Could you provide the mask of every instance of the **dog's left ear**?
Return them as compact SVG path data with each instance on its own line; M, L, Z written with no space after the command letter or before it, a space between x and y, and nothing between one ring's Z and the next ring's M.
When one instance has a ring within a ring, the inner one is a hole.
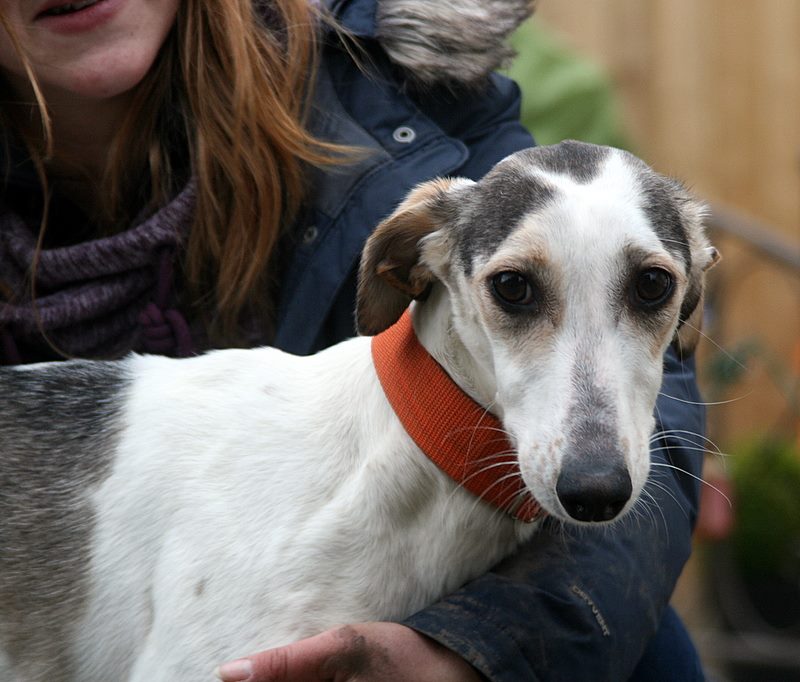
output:
M449 191L456 184L471 182L458 179L436 179L417 186L388 218L379 224L367 241L361 258L357 296L356 318L359 334L372 335L379 333L393 324L413 300L425 297L436 277L422 257L422 240L437 231L453 216L452 204L447 201Z
M705 235L701 235L698 241L702 241L702 245L692 252L693 261L691 269L689 286L681 308L679 325L672 342L673 346L681 358L687 358L694 354L701 335L704 301L706 272L719 262L721 256L715 247L711 246L706 240Z

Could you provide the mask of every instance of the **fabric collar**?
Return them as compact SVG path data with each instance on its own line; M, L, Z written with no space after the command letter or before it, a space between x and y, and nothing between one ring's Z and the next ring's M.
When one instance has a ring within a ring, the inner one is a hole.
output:
M500 421L461 390L419 342L414 331L410 313L406 311L396 324L374 337L372 341L372 357L379 379L389 402L409 435L426 455L444 472L469 491L518 520L529 523L543 515L541 508L527 490L521 478L516 456Z

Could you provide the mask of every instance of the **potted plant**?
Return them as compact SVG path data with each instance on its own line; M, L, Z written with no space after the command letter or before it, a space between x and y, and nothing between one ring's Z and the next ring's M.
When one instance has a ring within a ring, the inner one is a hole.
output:
M732 519L725 532L704 545L709 592L724 630L714 640L715 656L722 660L730 678L739 682L800 682L800 449L791 428L738 443L727 449L725 487L731 499ZM749 361L758 360L771 365L773 378L784 380L791 377L791 372L781 371L773 361L768 362L760 345L752 341L740 345L735 352L717 356L709 364L715 397L720 397L741 377ZM795 424L796 386L791 381L784 385L791 418L787 422Z

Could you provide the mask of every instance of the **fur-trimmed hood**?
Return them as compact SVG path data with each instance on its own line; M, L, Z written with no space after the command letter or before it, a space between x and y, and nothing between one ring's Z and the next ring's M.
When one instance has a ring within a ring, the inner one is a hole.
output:
M356 34L377 38L393 61L407 71L412 78L422 84L444 83L473 85L482 81L494 70L502 66L514 55L505 40L533 11L536 0L334 0L331 4L334 11L345 19L345 26L351 28L355 23Z

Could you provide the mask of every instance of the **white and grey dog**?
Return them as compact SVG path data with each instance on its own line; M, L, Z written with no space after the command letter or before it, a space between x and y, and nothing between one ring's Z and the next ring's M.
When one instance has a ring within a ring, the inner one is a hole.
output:
M72 361L2 369L0 377L0 659L1 679L31 682L123 680L143 682L207 679L220 661L312 634L337 623L405 617L489 568L537 529L480 500L442 472L410 439L381 389L366 335L302 359L271 348L217 351L186 360L134 355L117 362ZM634 506L649 473L648 444L666 347L674 342L690 353L696 339L705 270L718 258L702 232L702 207L683 188L622 151L573 142L518 152L500 163L480 182L458 179L432 181L417 188L369 238L362 261L357 317L362 333L378 333L395 321L413 297L412 319L421 344L469 396L498 417L517 455L520 479L548 515L573 523L609 522Z

